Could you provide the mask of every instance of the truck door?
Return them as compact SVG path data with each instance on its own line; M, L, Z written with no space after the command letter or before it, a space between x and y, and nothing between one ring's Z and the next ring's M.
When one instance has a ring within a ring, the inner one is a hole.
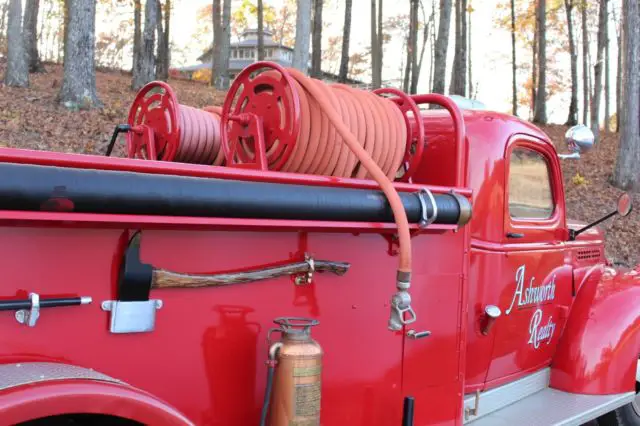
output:
M534 371L549 364L558 341L572 296L571 265L565 254L565 243L567 234L563 185L558 157L550 144L531 137L517 136L510 141L505 152L505 170L504 237L498 255L502 258L500 270L496 271L497 301L502 314L494 324L495 339L486 382L490 386L508 378Z

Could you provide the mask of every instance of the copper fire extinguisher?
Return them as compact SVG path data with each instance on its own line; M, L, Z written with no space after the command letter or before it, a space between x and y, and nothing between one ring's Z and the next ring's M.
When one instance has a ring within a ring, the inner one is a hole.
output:
M323 350L318 343L311 338L311 328L320 322L313 319L294 317L283 317L273 320L280 327L271 329L268 336L269 342L272 332L279 332L283 335L281 340L270 344L269 353L267 384L260 426L320 426L321 380Z

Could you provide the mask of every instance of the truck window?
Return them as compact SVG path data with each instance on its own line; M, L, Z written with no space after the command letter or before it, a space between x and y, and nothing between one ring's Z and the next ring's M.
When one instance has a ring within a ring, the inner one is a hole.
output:
M512 152L510 157L509 176L509 210L512 218L533 219L543 219L550 218L554 212L553 196L550 181L548 164L543 155L533 150L517 146Z

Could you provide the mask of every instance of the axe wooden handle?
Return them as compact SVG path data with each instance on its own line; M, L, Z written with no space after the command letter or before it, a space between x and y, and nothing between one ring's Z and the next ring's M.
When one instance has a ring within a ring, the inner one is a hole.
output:
M220 286L258 281L279 277L285 275L293 275L302 274L310 272L311 267L309 262L305 261L301 261L295 263L267 268L238 272L207 275L183 274L160 269L153 269L152 288L193 288L215 286ZM350 267L350 263L319 260L313 260L314 268L313 272L330 272L340 276L345 274Z

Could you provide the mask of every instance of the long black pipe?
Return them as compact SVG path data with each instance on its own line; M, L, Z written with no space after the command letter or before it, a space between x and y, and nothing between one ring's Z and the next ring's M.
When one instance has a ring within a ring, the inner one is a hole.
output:
M216 217L379 222L393 222L392 211L384 194L378 190L354 189L240 181L127 172L68 168L7 163L0 163L0 210L45 211L67 211L91 213ZM438 194L434 196L437 207L437 217L434 223L445 224L457 224L461 216L467 217L471 208L467 199L449 194ZM410 223L418 223L422 216L422 204L417 193L400 193ZM423 197L430 217L433 213L433 206L428 197Z

